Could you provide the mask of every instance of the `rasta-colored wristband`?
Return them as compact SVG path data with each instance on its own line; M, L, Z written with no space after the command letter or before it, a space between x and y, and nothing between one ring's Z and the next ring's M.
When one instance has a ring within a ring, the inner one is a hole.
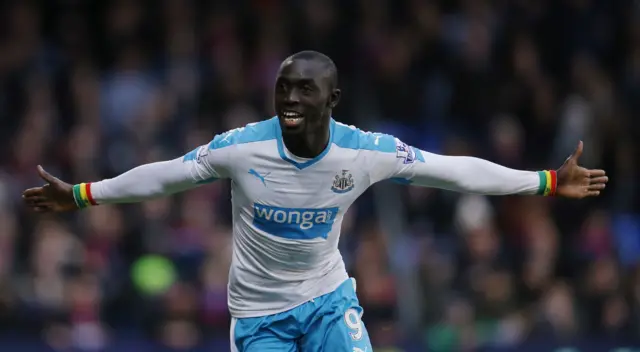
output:
M543 171L539 171L538 173L540 181L539 186L537 193L538 195L549 196L553 196L556 194L557 184L557 174L555 170L545 170Z
M93 198L91 191L91 183L80 183L82 184L77 184L73 186L73 194L76 205L81 209L93 205L98 205Z

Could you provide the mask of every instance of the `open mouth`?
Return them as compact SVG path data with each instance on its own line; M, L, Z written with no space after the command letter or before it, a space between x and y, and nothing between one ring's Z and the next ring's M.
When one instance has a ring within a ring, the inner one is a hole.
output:
M290 127L295 127L301 124L304 119L304 117L301 113L293 111L284 111L282 114L285 126Z

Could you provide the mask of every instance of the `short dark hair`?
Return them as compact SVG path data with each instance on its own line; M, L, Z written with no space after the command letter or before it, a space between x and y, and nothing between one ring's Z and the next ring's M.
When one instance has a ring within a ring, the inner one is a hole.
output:
M323 53L311 50L306 50L295 53L288 58L294 60L298 59L303 60L315 61L320 63L324 66L332 88L336 88L338 84L338 77L337 68L335 64L332 59Z

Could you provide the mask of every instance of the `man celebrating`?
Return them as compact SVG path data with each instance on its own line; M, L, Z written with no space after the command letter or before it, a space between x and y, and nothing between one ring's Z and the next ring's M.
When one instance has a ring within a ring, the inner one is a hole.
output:
M201 146L181 158L139 166L115 178L93 183L68 184L50 175L39 166L37 171L48 184L24 191L24 201L38 212L61 212L103 204L137 202L186 190L223 178L232 179L233 235L233 256L230 270L228 302L232 317L231 334L232 351L302 351L359 352L372 350L367 331L361 319L362 311L357 299L355 282L348 277L338 246L342 219L350 205L370 186L379 181L391 179L401 183L488 195L537 195L579 198L599 195L608 180L603 170L589 170L577 165L583 146L581 141L576 150L557 171L525 171L510 169L478 158L443 156L426 152L407 145L390 135L365 132L332 119L332 110L340 100L336 67L330 58L318 52L304 51L287 58L282 64L277 75L274 97L277 116L217 135L208 145Z

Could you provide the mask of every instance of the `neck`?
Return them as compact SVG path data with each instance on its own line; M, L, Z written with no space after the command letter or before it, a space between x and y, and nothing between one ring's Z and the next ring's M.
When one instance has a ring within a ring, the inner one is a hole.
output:
M296 156L303 158L315 158L323 152L329 143L330 133L330 127L328 123L327 126L323 126L323 128L316 128L306 133L294 134L296 135L286 134L283 135L283 143L290 152Z

